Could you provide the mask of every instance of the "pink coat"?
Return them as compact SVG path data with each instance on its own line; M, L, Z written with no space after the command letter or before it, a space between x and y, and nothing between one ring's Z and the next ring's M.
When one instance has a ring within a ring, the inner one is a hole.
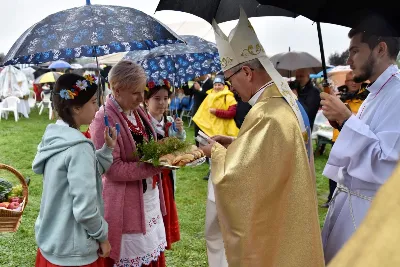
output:
M120 133L117 139L117 143L113 152L113 162L110 168L103 176L103 194L105 210L105 218L109 225L109 238L112 248L110 257L115 260L119 259L121 241L123 233L146 233L144 208L142 179L152 177L162 170L145 163L138 163L138 158L133 156L136 149L135 142L127 125L118 109L110 98L107 98L105 105L110 125L115 127L115 123L119 123L120 127ZM97 149L101 148L104 143L104 111L103 106L96 114L95 118L90 126L90 131L91 137ZM159 186L161 210L165 216L165 205L162 187L160 178ZM147 117L142 109L138 107L138 111L145 123L150 126L155 137L157 137Z

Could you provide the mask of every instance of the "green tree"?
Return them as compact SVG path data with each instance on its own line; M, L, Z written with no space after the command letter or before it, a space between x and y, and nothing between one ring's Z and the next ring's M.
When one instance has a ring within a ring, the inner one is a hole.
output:
M349 56L349 50L346 50L340 54L336 52L330 55L328 59L329 64L333 66L346 65L348 64L346 63Z

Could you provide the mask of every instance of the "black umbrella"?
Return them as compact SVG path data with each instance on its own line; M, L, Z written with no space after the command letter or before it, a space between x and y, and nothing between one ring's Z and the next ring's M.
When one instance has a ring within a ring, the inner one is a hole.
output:
M256 0L263 5L270 5L285 9L306 17L314 21L319 22L335 24L345 26L352 28L359 27L362 20L369 17L378 17L385 18L386 22L390 24L393 28L387 30L395 30L400 33L400 25L398 22L398 16L400 7L400 3L396 1L392 2L387 1L379 2L379 6L376 2L371 1L371 2L356 0L355 1L341 0L330 1L324 0L308 0L304 1L282 0ZM373 18L369 23L364 25L364 30L368 30L370 32L376 30L379 26ZM387 34L393 34L393 31Z
M396 1L391 2L387 1L375 2L362 1L358 0L354 1L342 0L329 1L325 0L309 0L305 1L283 0L256 0L263 5L270 5L285 9L308 18L316 22L317 26L318 35L325 82L327 81L326 67L320 22L329 23L365 30L371 33L382 33L383 24L386 29L386 36L399 36L400 30L400 23L398 23L398 19L400 7L400 2Z
M4 65L25 64L34 64L64 59L69 59L83 57L96 57L112 53L136 50L147 50L161 45L175 43L179 38L176 34L152 17L138 10L126 7L103 5L91 5L89 0L87 0L87 5L58 12L49 16L32 26L22 34L9 51L4 60Z
M249 17L272 16L278 16L297 17L297 15L293 12L276 7L261 5L255 0L161 0L158 5L156 11L167 10L171 10L184 12L192 14L204 19L211 24L214 17L218 23L225 22L239 18L239 6L241 6Z

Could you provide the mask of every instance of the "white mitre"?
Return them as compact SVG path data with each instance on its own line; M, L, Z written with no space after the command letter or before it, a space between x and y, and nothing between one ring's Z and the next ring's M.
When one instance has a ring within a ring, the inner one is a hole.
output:
M303 119L299 108L296 102L297 98L292 91L287 83L275 68L265 52L244 10L240 6L240 17L237 25L231 32L228 37L224 34L214 19L213 22L213 26L215 34L216 43L218 48L222 70L226 71L242 63L250 61L254 59L258 59L273 81L296 115L302 132L306 131Z

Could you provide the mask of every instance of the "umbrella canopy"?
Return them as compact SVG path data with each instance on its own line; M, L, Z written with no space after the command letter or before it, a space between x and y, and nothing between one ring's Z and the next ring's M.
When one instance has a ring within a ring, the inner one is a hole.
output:
M66 69L71 68L71 65L67 62L60 60L53 62L47 67L50 69Z
M123 59L127 52L122 52L124 53L117 53L110 55L106 55L98 58L99 64L115 65L116 64L121 60Z
M271 62L274 64L275 68L280 69L293 71L298 69L307 68L313 69L313 72L316 73L322 69L322 62L310 54L306 52L300 52L292 51L288 52L280 53L275 55L270 58Z
M67 59L83 57L94 57L119 52L135 50L147 50L162 45L180 41L177 35L154 18L138 10L132 8L106 5L88 5L74 8L55 13L38 22L25 31L14 44L4 59L4 65L31 63L35 64L62 59Z
M331 1L309 0L307 2L290 0L256 0L263 5L270 5L288 10L317 22L317 28L323 68L326 69L325 59L320 22L330 23L359 29L367 31L373 34L378 34L381 36L391 36L400 37L400 25L398 22L398 11L400 7L400 2L380 2L378 7L375 2L368 3L358 0L349 2L344 0ZM327 74L325 70L324 75L325 82L327 80Z
M88 63L83 65L83 69L97 70L100 69L100 65L99 67L96 63Z
M219 55L216 45L201 38L196 36L187 35L183 35L182 38L187 44L174 44L156 48L149 51L133 51L126 54L125 58L140 63L141 64L150 80L168 79L173 85L178 87L188 81L200 76L221 70Z
M310 74L310 78L322 78L323 76L323 71L321 71L316 74ZM326 72L329 73L331 69L332 71L333 67L330 67L326 69Z
M256 0L263 5L270 5L285 9L308 18L314 21L335 24L350 27L352 28L359 27L372 33L383 25L387 26L387 34L390 36L399 36L400 30L400 25L398 22L398 11L400 8L400 2L397 1L393 2L380 2L378 7L376 2L367 2L358 0L354 1L339 0L331 1L312 0L304 1L300 1L288 0L284 1L280 0ZM360 24L363 18L365 21Z
M71 64L71 68L74 69L81 69L84 67L82 65L78 64L74 63L76 64Z
M249 17L272 16L279 16L298 17L294 12L271 6L262 6L255 0L204 0L200 1L196 0L161 0L158 5L156 11L167 10L171 10L184 12L192 14L204 19L211 24L214 17L218 23L234 20L239 18L239 6L241 6Z
M35 79L34 83L36 84L47 83L52 83L56 82L58 78L62 75L64 74L60 72L48 72L44 74Z

